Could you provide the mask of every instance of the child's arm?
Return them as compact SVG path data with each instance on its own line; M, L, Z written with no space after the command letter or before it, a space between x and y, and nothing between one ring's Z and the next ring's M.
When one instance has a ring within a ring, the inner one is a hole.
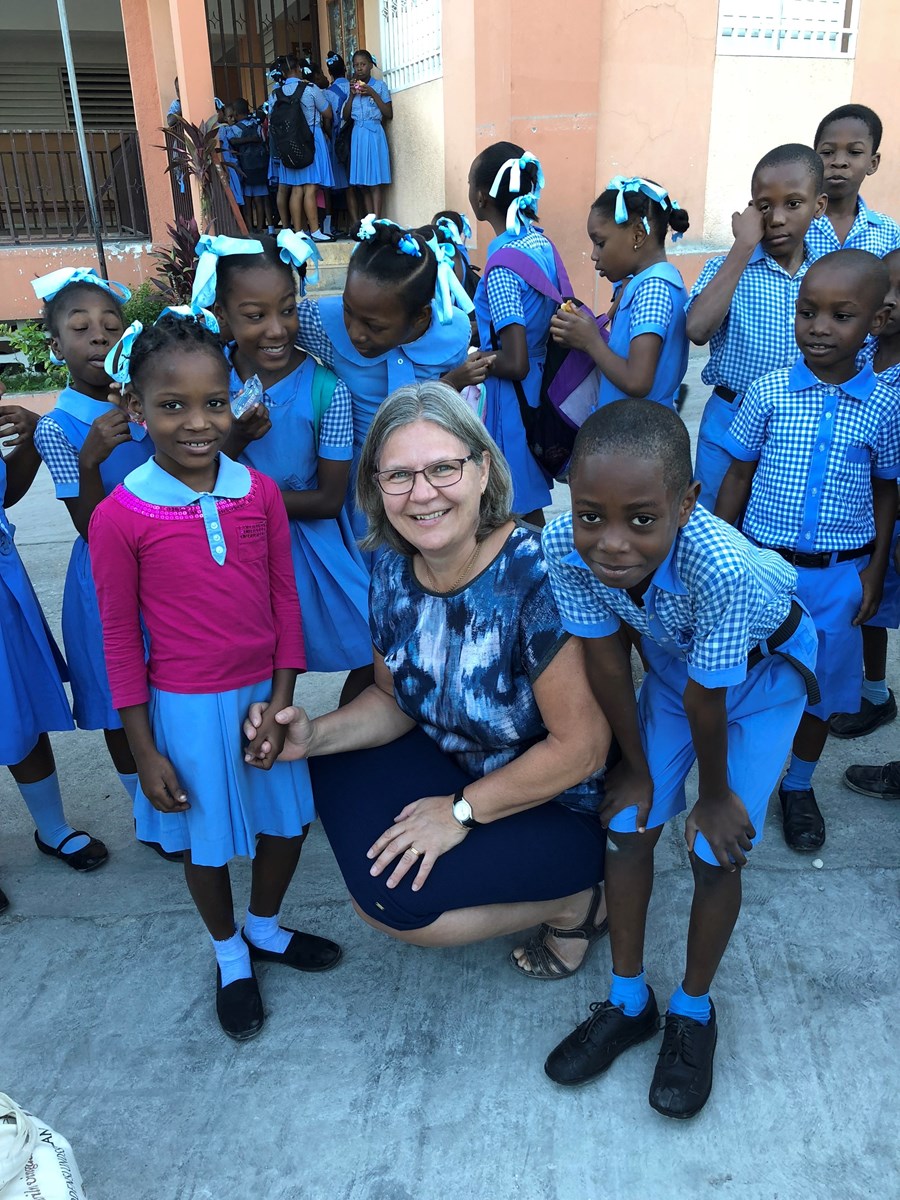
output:
M41 464L41 459L33 440L38 418L36 414L25 408L14 405L0 405L0 428L4 444L10 447L10 452L5 456L6 476L6 496L0 496L0 503L10 508L23 498L29 489ZM3 393L3 386L0 382L0 398Z
M863 593L859 610L852 623L855 627L863 625L874 616L880 606L897 512L898 493L896 479L884 479L873 475L872 484L875 527L875 544L868 565L859 572Z
M758 461L769 432L768 428L772 409L772 400L764 392L762 387L765 377L749 386L737 414L723 440L722 445L733 460L721 484L715 507L715 515L737 527L746 509Z
M757 465L757 461L745 461L733 458L731 464L723 479L716 501L714 515L736 526L747 506Z
M351 462L319 457L317 471L317 488L301 491L283 490L282 494L288 518L294 520L328 519L338 517L345 502Z
M574 349L582 350L591 356L605 377L618 389L635 398L644 398L652 387L663 343L662 336L651 332L639 334L630 341L628 356L622 357L611 350L601 335L592 316L579 310L571 313L560 308L551 320L550 332L555 341Z
M687 309L686 330L689 340L696 345L705 345L720 327L728 314L737 285L764 232L764 216L750 203L744 211L732 214L732 229L735 241L725 260L714 276L690 302Z
M157 750L151 729L147 704L117 709L136 765L141 788L155 809L162 812L183 812L190 808L186 792L179 781L171 761Z

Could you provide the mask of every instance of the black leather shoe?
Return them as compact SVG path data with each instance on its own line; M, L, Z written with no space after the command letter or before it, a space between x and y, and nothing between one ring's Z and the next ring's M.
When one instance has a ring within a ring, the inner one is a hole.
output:
M237 1041L247 1041L258 1035L262 1029L265 1019L265 1015L255 974L250 977L237 980L224 987L222 985L221 970L217 967L216 1011L222 1029L228 1036Z
M893 721L897 716L897 704L893 691L889 690L889 697L886 702L875 704L865 698L861 698L860 711L856 713L842 713L833 715L829 724L831 735L843 739L853 739L867 735L881 726Z
M583 1022L558 1045L547 1058L544 1069L549 1078L560 1085L571 1086L587 1083L605 1072L619 1055L629 1048L655 1035L658 1030L659 1013L653 990L649 989L649 998L643 1011L636 1017L626 1017L622 1008L605 1001L590 1004L591 1016Z
M826 833L824 819L818 807L813 789L789 790L779 787L779 796L783 817L783 833L786 844L792 849L803 852L815 851L825 844Z
M900 800L900 761L892 761L880 766L851 765L844 773L844 782L852 790L861 794L887 800Z
M9 906L9 900L5 893L0 888L0 913L4 912Z
M84 831L76 831L64 838L55 849L43 842L35 830L34 839L38 849L44 854L57 858L73 869L80 872L88 872L96 869L105 863L109 857L107 848L103 842L92 837ZM84 835L90 839L84 847L70 853L65 853L64 848L70 840Z
M248 938L242 929L242 937L249 948L251 961L282 964L305 972L316 972L328 970L337 965L343 954L339 945L327 939L303 932L279 927L292 934L291 940L284 952L279 953L257 947Z
M713 1062L717 1036L715 1007L711 1004L710 1021L705 1025L691 1018L671 1013L666 1014L663 1039L649 1093L649 1104L660 1114L677 1119L687 1119L697 1114L704 1106L711 1092L713 1076Z

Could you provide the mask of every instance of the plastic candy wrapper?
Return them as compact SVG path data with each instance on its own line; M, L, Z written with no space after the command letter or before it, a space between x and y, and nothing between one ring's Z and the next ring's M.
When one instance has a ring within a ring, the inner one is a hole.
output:
M265 402L265 393L258 375L254 375L247 379L242 388L231 398L231 406L234 418L238 419L255 406Z

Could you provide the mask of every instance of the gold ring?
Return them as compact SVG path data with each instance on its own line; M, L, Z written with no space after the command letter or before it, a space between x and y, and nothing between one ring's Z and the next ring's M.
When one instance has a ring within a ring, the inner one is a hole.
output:
M408 847L408 851L418 858L424 852L418 850L415 846L411 845Z

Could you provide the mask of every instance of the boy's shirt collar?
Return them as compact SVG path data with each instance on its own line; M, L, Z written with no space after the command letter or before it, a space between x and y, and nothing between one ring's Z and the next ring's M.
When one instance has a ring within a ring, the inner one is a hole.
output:
M761 242L756 246L748 261L748 265L763 263L770 269L781 272L791 278L796 278L813 262L813 254L809 245L804 238L804 257L797 271L791 277L784 267L768 253L764 249Z
M828 384L818 378L809 367L803 358L799 357L790 369L789 382L789 390L793 392L813 388L832 388L838 390L859 401L868 400L878 382L870 362L863 365L856 375L842 384Z

